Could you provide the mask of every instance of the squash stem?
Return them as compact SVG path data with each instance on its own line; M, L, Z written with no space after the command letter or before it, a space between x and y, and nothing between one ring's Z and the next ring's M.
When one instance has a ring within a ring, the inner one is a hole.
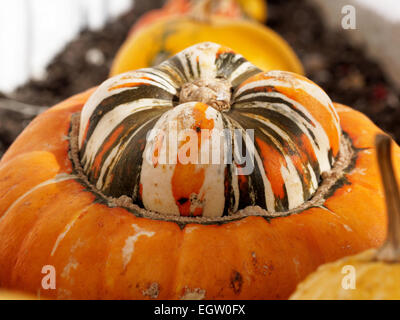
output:
M189 16L196 21L208 23L212 14L212 9L211 9L213 2L213 0L199 0L201 1L195 3L189 13Z
M230 107L231 97L231 83L224 79L216 79L201 79L186 83L182 87L180 91L179 98L179 103L194 102L202 102L207 104L219 111L229 111Z
M386 240L382 247L377 252L375 259L379 261L392 262L400 262L400 196L399 187L395 175L395 173L392 162L392 140L388 135L378 134L376 138L377 158L381 174L381 177L384 189L388 219L388 231Z

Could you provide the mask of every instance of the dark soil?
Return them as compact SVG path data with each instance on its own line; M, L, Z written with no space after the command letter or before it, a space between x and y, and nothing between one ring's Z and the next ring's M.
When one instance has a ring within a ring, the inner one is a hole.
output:
M344 34L327 29L318 11L306 0L268 0L268 25L284 37L294 49L304 64L308 77L320 85L334 101L349 105L365 113L381 128L391 134L400 142L400 124L400 91L390 84L384 72L376 62L365 56L363 48L353 46ZM112 60L126 37L131 26L145 11L162 6L163 0L149 0L147 1L136 1L136 7L118 19L109 23L100 31L84 31L61 52L48 66L46 80L32 80L19 88L9 97L18 101L44 106L50 106L63 100L72 95L99 84L107 78ZM0 124L0 157L6 149L27 122L24 116L18 125L11 125L20 119L13 113L7 114L2 113Z

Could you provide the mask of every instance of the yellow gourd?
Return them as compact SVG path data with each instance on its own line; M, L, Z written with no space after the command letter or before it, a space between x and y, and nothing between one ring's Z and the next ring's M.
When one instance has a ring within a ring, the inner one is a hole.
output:
M298 286L297 291L291 296L291 300L313 300L317 299L342 300L370 300L374 299L385 300L400 299L400 197L399 188L395 178L395 169L400 167L398 163L392 164L391 139L384 135L377 135L377 155L386 197L386 203L389 223L387 239L383 246L377 250L373 249L365 251L357 255L348 257L329 264L323 265Z

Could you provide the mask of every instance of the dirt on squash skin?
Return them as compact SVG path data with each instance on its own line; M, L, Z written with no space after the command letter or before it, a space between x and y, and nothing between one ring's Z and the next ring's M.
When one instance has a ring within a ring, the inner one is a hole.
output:
M400 142L400 90L391 85L383 70L377 62L367 57L362 47L352 45L344 32L334 32L328 29L317 9L306 0L268 0L268 20L267 25L279 33L294 49L303 63L308 77L322 87L334 101L351 106L367 115L380 127ZM22 102L44 106L51 106L75 94L97 85L107 78L113 58L125 39L131 26L145 12L162 6L164 0L136 1L135 8L115 20L110 22L100 31L84 31L74 40L66 46L62 52L54 58L47 68L47 77L43 80L31 80L19 88L8 97ZM0 157L28 122L25 118L21 125L15 124L15 113L6 110L1 112L0 135Z
M148 287L148 289L144 290L142 293L144 297L148 297L152 299L156 299L158 298L160 289L159 288L159 284L155 282Z
M191 289L187 287L185 287L184 292L180 299L181 300L203 300L205 299L206 291L203 289L199 288Z

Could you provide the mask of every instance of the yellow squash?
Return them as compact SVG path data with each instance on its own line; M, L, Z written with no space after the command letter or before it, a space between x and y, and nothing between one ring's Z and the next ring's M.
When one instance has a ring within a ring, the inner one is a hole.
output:
M284 39L270 29L255 22L238 19L229 19L218 17L210 17L206 19L196 19L190 15L183 17L168 17L157 22L143 27L129 37L118 53L112 67L111 76L132 70L156 65L171 56L194 44L209 41L219 43L243 54L246 59L265 71L278 69L300 74L304 73L302 65L297 56Z
M323 265L298 286L297 291L291 296L291 300L379 300L387 300L400 299L400 192L395 178L400 172L400 163L392 162L391 141L388 136L380 135L377 138L377 155L384 185L389 224L387 238L383 246L377 250L373 249L365 251L360 254L348 257L329 264Z

